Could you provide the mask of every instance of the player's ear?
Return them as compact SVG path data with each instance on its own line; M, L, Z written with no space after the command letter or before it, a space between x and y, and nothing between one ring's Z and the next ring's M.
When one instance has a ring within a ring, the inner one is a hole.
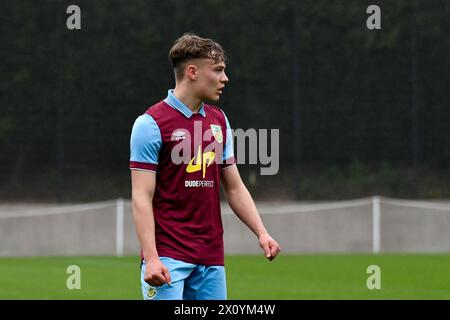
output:
M186 71L187 76L189 79L194 81L197 80L198 76L198 67L195 65L192 64L187 66Z

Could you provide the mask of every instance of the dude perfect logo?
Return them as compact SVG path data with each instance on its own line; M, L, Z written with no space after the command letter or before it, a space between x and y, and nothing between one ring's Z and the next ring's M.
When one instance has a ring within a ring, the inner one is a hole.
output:
M221 155L223 151L223 138L221 126L217 125L211 124L209 129L202 134L202 123L197 120L194 124L194 145L199 147L196 149L196 153L192 158L191 151L191 139L189 131L182 129L175 130L172 135L172 141L180 142L173 147L171 155L172 162L176 164L187 163L186 172L190 174L197 172L202 172L202 178L205 179L207 170L216 160L216 155ZM208 180L185 180L185 187L214 187L214 181ZM213 142L202 150L202 144L198 137L202 137L203 141L211 141L212 137L214 137ZM221 156L217 158L221 160Z
M210 166L214 161L215 155L215 153L211 151L211 152L202 153L202 148L200 145L198 148L197 156L191 159L186 168L186 172L191 173L196 172L202 170L202 177L205 178L206 172L206 168Z

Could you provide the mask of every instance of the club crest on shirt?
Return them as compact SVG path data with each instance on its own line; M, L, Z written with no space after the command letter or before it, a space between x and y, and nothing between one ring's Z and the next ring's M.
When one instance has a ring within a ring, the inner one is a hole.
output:
M149 299L153 299L156 296L157 292L156 288L155 288L151 286L150 285L147 291L147 296Z
M215 139L218 143L222 143L223 141L223 137L221 127L222 126L216 125L211 124L210 126L214 137Z
M173 141L177 141L185 139L185 132L180 130L175 131L172 135L172 139Z

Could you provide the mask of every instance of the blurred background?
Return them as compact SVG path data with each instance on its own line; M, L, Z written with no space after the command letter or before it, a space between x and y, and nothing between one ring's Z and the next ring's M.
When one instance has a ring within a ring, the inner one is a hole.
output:
M84 202L130 197L129 138L134 120L150 106L166 96L168 89L175 86L167 54L174 40L187 31L221 42L229 57L227 70L230 81L218 105L225 111L233 128L280 129L280 170L276 176L260 176L260 165L243 165L239 167L244 180L256 200L336 200L370 196L374 194L408 198L449 198L450 117L448 85L450 81L448 21L450 16L450 4L447 0L376 1L381 10L381 30L369 30L366 26L368 1L280 1L252 0L160 1L136 0L131 2L106 0L68 2L52 0L35 1L2 1L0 27L0 200L5 202ZM68 30L66 9L71 3L81 7L81 30Z

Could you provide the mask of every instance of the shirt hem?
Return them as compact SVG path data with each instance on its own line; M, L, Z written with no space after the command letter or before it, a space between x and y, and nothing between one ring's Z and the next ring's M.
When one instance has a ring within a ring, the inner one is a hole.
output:
M190 258L185 256L161 252L158 251L159 256L162 257L166 257L181 261L186 263L197 264L195 265L215 266L224 266L224 259L220 260L210 260L192 259Z

